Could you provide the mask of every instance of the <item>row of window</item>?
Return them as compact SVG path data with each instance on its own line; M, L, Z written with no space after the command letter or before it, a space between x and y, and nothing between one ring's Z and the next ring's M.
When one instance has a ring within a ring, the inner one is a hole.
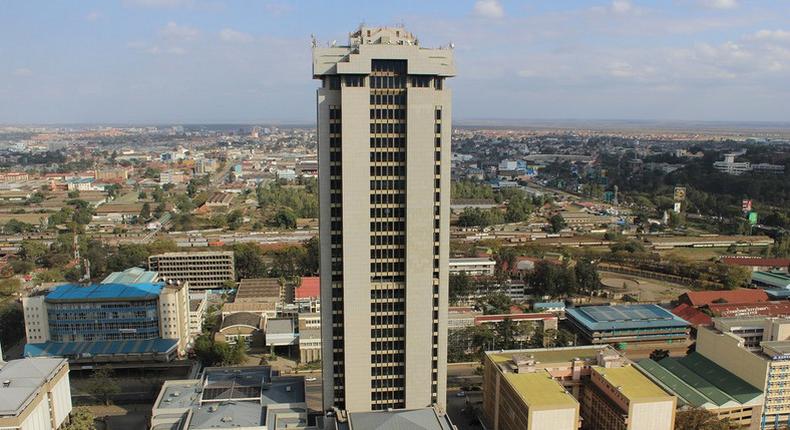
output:
M401 259L405 258L405 249L401 248L396 249L370 249L370 257L372 260L391 259Z
M370 243L372 246L385 245L404 245L406 241L405 234L402 232L394 234L382 235L370 235Z

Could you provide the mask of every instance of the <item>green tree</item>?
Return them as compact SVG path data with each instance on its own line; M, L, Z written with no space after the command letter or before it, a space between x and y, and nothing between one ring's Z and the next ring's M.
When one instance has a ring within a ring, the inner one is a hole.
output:
M715 414L703 408L691 408L677 411L675 421L675 430L734 430L740 427L727 419L719 420Z
M3 232L7 234L17 234L32 231L33 229L32 225L18 220L13 218L7 221L3 227Z
M241 243L233 246L233 250L235 259L235 269L236 275L239 279L265 277L267 272L267 268L264 262L263 253L262 249L257 244L251 243Z
M0 279L0 296L8 297L18 293L21 288L22 284L19 278L13 277L8 278L4 278Z
M318 274L320 262L320 245L318 236L314 236L302 244L305 250L303 257L300 260L300 274L303 276L309 276Z
M512 195L508 202L505 217L505 221L513 223L527 221L529 218L531 212L531 208L525 197L523 192L519 191Z
M496 292L488 294L480 299L478 302L478 306L483 309L484 314L506 314L510 312L510 308L512 304L511 298L503 293Z
M237 230L243 223L243 212L239 209L235 209L228 214L226 218L227 225L230 230Z
M144 191L140 191L138 194L138 200L144 200L148 198L147 193Z
M567 226L567 225L561 214L556 214L549 218L550 231L554 233L558 233Z
M665 358L669 357L669 351L664 349L656 349L651 352L649 356L650 359L657 362L662 360Z
M587 260L579 260L574 268L577 286L582 291L589 293L599 290L601 286L600 279L595 265Z
M496 335L496 349L514 349L520 346L525 332L524 326L518 324L510 318L506 317L502 321L495 324L494 331Z
M43 202L45 198L44 194L42 192L38 191L37 190L27 201L28 204L38 204Z
M95 369L88 382L86 385L86 390L93 396L102 400L106 406L110 404L111 396L120 392L122 387L112 378L112 369L108 366L100 366Z
M96 429L94 421L95 417L89 408L83 406L81 407L77 407L72 410L69 423L64 426L62 430L94 430Z
M277 227L288 229L292 229L296 227L296 215L292 209L288 208L280 208L275 215L272 220L272 224Z
M47 246L44 242L32 240L23 240L20 246L20 257L27 261L34 263L38 262L39 260L47 254L49 250Z
M143 204L139 215L141 219L145 221L149 219L151 216L151 212L150 203L148 202L143 203Z
M528 283L537 296L564 297L574 294L577 288L577 283L574 271L571 270L566 267L546 262L547 261L539 261L535 266L533 271L528 277Z
M449 290L448 294L450 304L456 304L459 300L459 299L467 297L472 291L472 284L469 277L466 273L462 272L458 274L452 273L449 276Z
M80 191L78 190L67 191L67 197L70 199L76 199L80 197Z

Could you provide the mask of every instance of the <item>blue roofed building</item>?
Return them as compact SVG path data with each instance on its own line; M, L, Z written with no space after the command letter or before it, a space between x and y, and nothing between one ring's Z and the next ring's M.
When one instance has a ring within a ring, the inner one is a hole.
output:
M27 342L24 356L31 357L47 356L69 358L71 362L168 361L185 354L191 341L189 327L190 321L188 284L179 282L160 280L157 274L139 268L111 274L101 283L85 285L79 284L62 284L44 294L23 298L23 304Z
M637 304L633 305L603 306L591 306L567 308L566 313L567 320L579 335L581 341L591 344L609 344L622 351L632 358L647 357L654 349L664 349L675 355L685 354L686 350L689 345L689 323L661 307L653 304Z

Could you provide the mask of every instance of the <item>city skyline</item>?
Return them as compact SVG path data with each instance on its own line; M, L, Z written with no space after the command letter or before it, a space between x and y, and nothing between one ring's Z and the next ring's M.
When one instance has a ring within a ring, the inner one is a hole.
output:
M782 121L787 110L790 58L790 6L779 1L687 0L664 2L619 0L554 4L489 0L458 2L406 2L396 5L343 4L334 8L319 3L273 2L246 4L193 0L127 0L113 3L91 2L52 4L45 8L19 2L7 3L0 24L0 52L7 60L0 70L0 124L37 123L230 123L259 122L312 123L313 96L309 78L310 32L323 43L346 42L347 32L363 21L373 24L402 24L422 37L426 47L454 43L458 64L466 73L452 84L456 100L456 117L459 121L539 119L604 119L736 121Z

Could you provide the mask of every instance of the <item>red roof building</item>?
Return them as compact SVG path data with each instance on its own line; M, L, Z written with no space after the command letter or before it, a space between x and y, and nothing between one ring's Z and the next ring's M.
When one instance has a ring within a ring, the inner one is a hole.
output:
M681 318L696 327L700 325L704 326L708 326L712 325L712 320L710 316L698 309L686 303L682 303L670 311L675 315Z
M295 299L317 299L320 295L320 277L302 277L301 280L300 285L295 289L294 296Z
M738 304L766 302L770 299L762 289L750 289L740 288L734 290L712 291L694 291L685 293L679 297L679 302L687 304L694 307L699 307L715 303Z
M730 256L726 257L723 257L719 260L724 264L737 266L748 267L756 271L763 271L778 270L787 272L790 267L790 258L767 258L743 256Z

